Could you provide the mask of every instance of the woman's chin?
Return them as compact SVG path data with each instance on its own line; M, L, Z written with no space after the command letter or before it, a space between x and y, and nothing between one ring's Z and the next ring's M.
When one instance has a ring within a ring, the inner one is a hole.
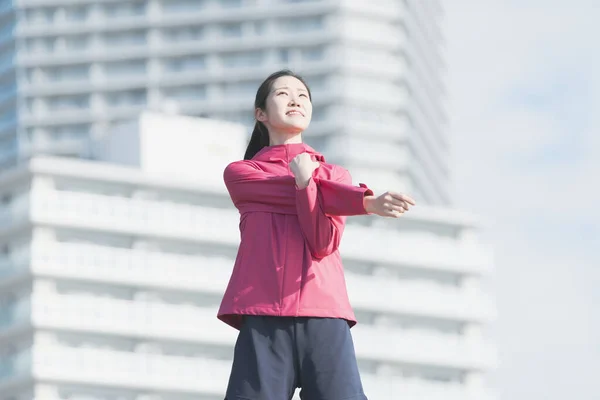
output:
M307 123L301 122L300 121L296 123L291 123L285 124L284 129L284 131L294 135L302 132L307 129L308 125Z

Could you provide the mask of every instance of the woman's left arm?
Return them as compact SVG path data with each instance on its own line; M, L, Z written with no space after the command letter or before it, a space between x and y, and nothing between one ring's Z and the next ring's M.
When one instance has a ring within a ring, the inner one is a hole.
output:
M331 179L323 179L315 178L321 197L322 207L325 212L329 215L342 216L352 216L369 214L365 208L364 199L367 196L372 196L374 192L365 185L360 183L358 187L353 185L350 173L344 168L335 165Z
M301 229L314 258L322 258L336 251L340 243L346 220L345 211L350 215L366 214L363 203L364 196L369 190L363 187L361 188L352 186L349 172L344 169L336 170L342 172L341 174L335 173L332 180L317 181L313 176L318 164L306 153L300 155L293 160L290 167L296 179L296 208ZM327 205L322 199L328 196Z
M323 211L322 198L314 179L310 178L306 187L297 187L296 194L296 208L301 229L313 257L320 259L335 252L338 248L340 243L345 224L346 216L329 216Z

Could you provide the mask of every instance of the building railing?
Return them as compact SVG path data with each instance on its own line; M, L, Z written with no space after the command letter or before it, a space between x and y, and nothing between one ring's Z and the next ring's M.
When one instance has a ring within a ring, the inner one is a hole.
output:
M32 201L32 216L35 221L58 225L140 235L176 239L188 241L203 241L237 246L239 242L239 215L234 209L210 209L205 207L83 193L60 191L45 191L36 193ZM372 228L350 225L346 229L340 250L345 257L360 261L388 263L393 266L403 264L427 268L469 273L484 270L489 264L488 254L478 246L436 236L433 232L427 235L387 230L380 235L374 234Z
M50 245L35 244L30 257L20 256L20 266L0 261L0 276L15 273L20 269L30 268L36 274L79 279L154 289L171 289L206 293L221 296L228 282L234 262L233 258L211 256L170 254L151 251L114 248L87 244L58 242ZM406 315L417 315L456 320L482 322L493 318L493 307L490 297L478 291L469 291L456 287L451 287L424 281L404 281L398 278L391 279L349 272L345 274L350 297L355 308L375 314Z
M43 25L23 25L18 32L23 35L31 35L76 33L149 27L164 26L168 27L180 25L197 25L216 21L231 22L241 22L251 20L260 15L261 19L283 17L295 17L321 15L337 6L335 0L323 0L317 2L295 3L293 8L284 3L280 5L270 4L260 7L254 5L237 7L205 7L191 8L182 12L172 13L157 9L151 12L148 8L142 13L131 15L112 16L101 13L96 13L86 20L73 21L59 20ZM56 0L35 0L35 6L50 5L56 5ZM80 5L79 0L60 0L61 5ZM33 1L21 1L21 7L26 7Z
M135 389L142 385L145 390L182 391L207 395L222 395L227 383L231 365L229 360L214 360L156 354L125 352L91 348L76 348L51 345L47 346L37 346L11 359L11 367L0 372L0 382L5 378L18 375L23 376L34 376L38 379L96 385L100 384ZM406 399L451 400L487 400L492 398L481 394L477 396L470 395L466 387L457 383L436 383L419 379L407 379L363 374L362 379L366 394L376 400L393 398L400 394Z
M237 332L217 319L215 306L177 305L148 301L136 301L94 297L86 295L61 295L50 293L33 294L32 300L22 300L9 312L10 320L4 322L4 327L8 323L13 326L26 323L30 323L37 327L84 332L102 332L148 340L174 340L207 344L229 348L233 346ZM455 335L447 335L430 331L371 326L359 323L352 331L356 346L357 357L389 364L405 363L471 370L486 369L495 364L493 349L482 340Z

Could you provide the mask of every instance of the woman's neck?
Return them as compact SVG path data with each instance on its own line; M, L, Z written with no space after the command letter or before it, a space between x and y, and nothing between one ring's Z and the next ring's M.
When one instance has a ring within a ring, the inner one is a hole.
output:
M283 134L271 133L269 134L270 140L270 145L272 146L276 145L291 144L302 143L302 137L301 132L293 135L287 134Z

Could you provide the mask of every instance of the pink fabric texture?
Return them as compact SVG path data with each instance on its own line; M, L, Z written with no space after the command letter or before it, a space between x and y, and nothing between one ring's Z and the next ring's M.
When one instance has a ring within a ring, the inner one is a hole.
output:
M240 330L243 315L295 316L344 318L352 326L357 323L348 298L342 262L338 249L344 229L346 216L367 214L363 205L363 196L373 194L365 185L353 186L349 172L342 167L326 163L323 156L307 145L299 143L264 147L252 160L237 161L228 165L224 172L224 181L234 204L239 211L241 240L232 274L218 313L218 319ZM297 189L289 164L296 155L306 152L321 164L315 171L307 188Z

